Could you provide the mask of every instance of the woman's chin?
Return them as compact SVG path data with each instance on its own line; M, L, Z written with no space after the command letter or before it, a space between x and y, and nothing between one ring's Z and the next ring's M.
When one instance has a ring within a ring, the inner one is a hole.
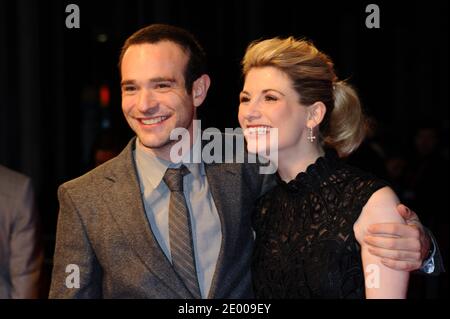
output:
M248 153L252 154L256 154L260 156L267 157L270 153L270 152L266 147L262 147L255 144L247 144L247 149Z

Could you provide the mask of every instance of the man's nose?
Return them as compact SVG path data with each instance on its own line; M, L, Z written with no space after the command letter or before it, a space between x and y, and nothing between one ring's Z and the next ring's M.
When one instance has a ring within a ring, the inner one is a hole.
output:
M137 105L138 110L142 113L147 113L152 109L156 108L159 104L154 94L149 90L143 89L139 94L138 98Z

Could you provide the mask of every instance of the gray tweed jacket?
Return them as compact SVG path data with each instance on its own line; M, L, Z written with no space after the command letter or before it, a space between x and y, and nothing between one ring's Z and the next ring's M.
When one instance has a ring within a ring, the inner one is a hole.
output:
M180 298L187 299L192 297L174 271L170 263L159 246L152 232L146 216L133 157L135 139L132 139L126 148L115 158L84 175L59 187L58 194L60 203L50 298ZM205 164L205 169L214 201L220 216L223 237L217 265L210 291L209 298L251 298L253 294L251 285L250 266L253 238L250 215L257 198L273 185L272 175L259 175L257 164ZM79 284L74 278L79 268Z

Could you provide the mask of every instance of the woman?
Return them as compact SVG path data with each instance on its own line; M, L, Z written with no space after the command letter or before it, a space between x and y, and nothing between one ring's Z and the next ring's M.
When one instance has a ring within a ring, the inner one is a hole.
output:
M256 239L253 266L254 285L256 297L264 298L406 298L409 272L393 270L384 265L379 257L371 255L362 239L368 225L376 223L404 223L396 211L398 200L394 192L386 183L372 175L347 165L338 158L348 155L356 149L364 138L365 122L357 94L350 86L336 77L332 61L307 41L291 38L284 39L275 38L254 43L249 46L243 60L244 88L240 95L239 121L244 131L249 151L264 152L264 145L270 145L270 133L278 129L278 185L260 200L254 216Z

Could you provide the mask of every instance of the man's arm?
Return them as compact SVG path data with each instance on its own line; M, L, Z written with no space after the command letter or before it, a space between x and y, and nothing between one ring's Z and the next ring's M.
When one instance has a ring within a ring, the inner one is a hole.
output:
M34 195L30 179L27 179L23 185L23 189L17 194L21 194L17 197L16 208L13 218L10 245L10 254L9 264L11 280L11 298L15 299L32 298L39 298L39 283L43 258L43 252L41 243L38 237L38 218L34 202Z
M436 275L444 271L444 269L437 244L430 232L421 224L418 216L405 205L400 204L396 207L398 212L404 219L407 224L395 223L384 223L374 224L368 227L368 233L363 240L368 246L368 251L372 254L382 258L382 263L393 269L411 271L419 269L426 273Z
M53 270L49 298L102 298L102 276L100 267L89 241L85 227L77 209L64 185L58 189L58 195L60 207L57 230Z

